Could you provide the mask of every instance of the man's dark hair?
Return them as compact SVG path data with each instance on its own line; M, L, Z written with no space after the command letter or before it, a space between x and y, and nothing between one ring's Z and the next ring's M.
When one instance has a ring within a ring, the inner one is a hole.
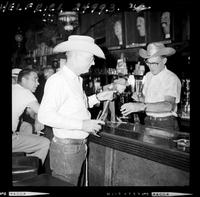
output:
M21 83L22 82L22 78L25 77L29 76L32 72L38 73L37 72L37 70L29 68L24 68L26 69L22 69L19 73L17 83Z

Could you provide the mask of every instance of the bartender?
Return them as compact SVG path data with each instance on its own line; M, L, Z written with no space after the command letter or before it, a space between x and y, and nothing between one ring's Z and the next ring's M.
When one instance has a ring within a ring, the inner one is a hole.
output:
M121 111L124 116L134 112L145 111L147 116L146 116L144 121L145 125L149 126L158 127L170 130L179 130L177 118L177 105L180 101L181 83L179 79L176 74L167 69L166 64L167 58L175 53L175 49L170 47L166 47L161 43L151 43L147 45L147 50L141 49L139 51L140 56L145 59L146 64L150 70L145 76L144 86L142 91L143 95L139 98L135 98L136 102L132 102L126 103L121 106Z

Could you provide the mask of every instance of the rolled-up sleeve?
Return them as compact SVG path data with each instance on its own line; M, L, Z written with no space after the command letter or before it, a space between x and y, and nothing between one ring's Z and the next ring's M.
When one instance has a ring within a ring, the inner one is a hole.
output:
M96 104L101 102L97 99L96 94L89 96L88 99L89 108L91 108Z
M172 77L171 75L170 80L168 80L165 87L164 92L166 96L171 96L176 98L176 103L179 103L180 101L181 87L181 83L179 79L173 76Z

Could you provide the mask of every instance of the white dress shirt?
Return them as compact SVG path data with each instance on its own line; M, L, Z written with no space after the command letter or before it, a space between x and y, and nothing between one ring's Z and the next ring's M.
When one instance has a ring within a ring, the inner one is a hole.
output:
M161 72L156 75L154 75L150 72L147 73L145 77L145 81L143 91L143 93L145 97L145 103L149 103L162 102L165 100L165 96L171 96L176 98L176 104L180 102L181 84L180 80L179 79L176 74L172 72L165 67ZM177 116L176 112L177 110L177 105L174 110L175 111L170 112L152 113L147 112L147 115L157 117L164 117L172 115Z
M25 88L18 84L13 84L12 87L12 131L15 132L17 128L17 126L19 122L19 118L25 109L27 106L28 108L28 104L32 102L37 101L36 97L35 97L31 91Z
M87 108L94 105L99 102L94 95L87 98L83 91L82 84L82 78L78 76L74 73L67 67L63 65L63 68L48 79L45 85L43 98L42 99L38 114L38 118L40 122L46 125L53 127L53 132L55 136L61 138L84 139L89 135L87 132L82 131L82 124L83 120L87 120L91 118L91 115Z

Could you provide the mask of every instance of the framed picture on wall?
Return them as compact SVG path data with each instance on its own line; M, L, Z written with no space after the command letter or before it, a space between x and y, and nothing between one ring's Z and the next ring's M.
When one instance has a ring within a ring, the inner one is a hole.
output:
M145 46L147 41L147 30L146 32L147 27L146 20L146 14L143 12L139 13L132 11L128 11L130 12L125 12L125 35L126 48L141 46Z
M123 46L124 42L124 22L122 13L118 13L111 15L107 15L106 18L106 46L108 46L108 49L119 49Z
M190 40L190 14L189 10L180 9L178 10L174 10L172 13L172 19L173 23L172 25L173 33L173 37L172 37L174 42L180 42L188 40Z
M157 11L151 10L146 12L147 14L147 36L147 42L159 42L161 41L167 44L167 43L171 43L172 37L172 15L171 11L167 10Z

